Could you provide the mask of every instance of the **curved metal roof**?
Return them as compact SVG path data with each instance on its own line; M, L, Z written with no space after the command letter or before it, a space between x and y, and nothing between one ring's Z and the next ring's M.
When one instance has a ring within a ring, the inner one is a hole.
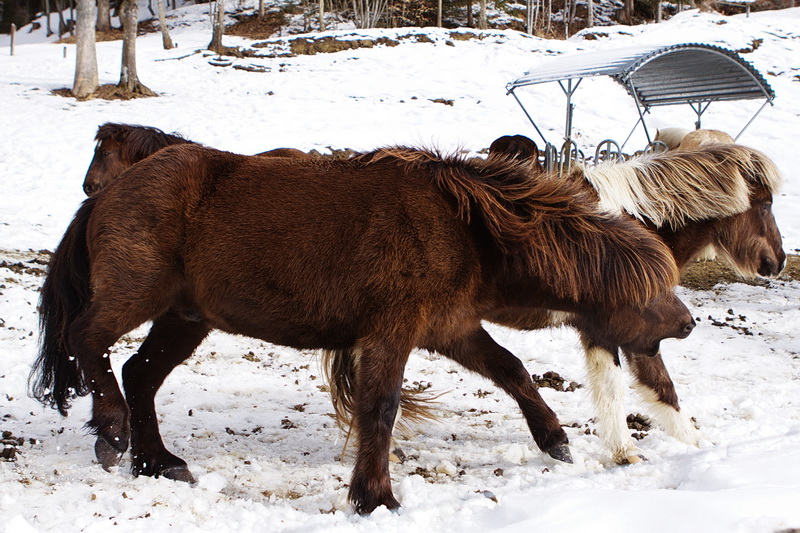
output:
M771 102L776 95L761 74L735 52L716 46L704 44L678 44L658 47L637 47L564 55L543 63L507 85L509 93L518 87L553 81L575 80L593 76L608 75L624 86L629 93L642 105L646 107L687 103L764 98Z

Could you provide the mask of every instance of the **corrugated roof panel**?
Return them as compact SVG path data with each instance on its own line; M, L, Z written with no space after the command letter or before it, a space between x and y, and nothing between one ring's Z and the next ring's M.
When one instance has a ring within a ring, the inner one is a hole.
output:
M734 52L715 46L703 44L682 44L678 45L651 47L637 47L575 54L559 57L543 63L507 85L509 92L519 87L547 82L572 80L595 76L608 75L623 85L630 92L634 89L639 100L645 106L669 105L678 103L761 98L773 100L774 93L768 83L753 67Z

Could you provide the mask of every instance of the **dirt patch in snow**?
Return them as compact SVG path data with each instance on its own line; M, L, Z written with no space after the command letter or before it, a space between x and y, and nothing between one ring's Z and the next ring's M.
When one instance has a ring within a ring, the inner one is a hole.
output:
M769 280L759 278L750 280L741 278L729 267L725 263L714 260L694 262L686 268L681 277L681 286L695 290L709 290L719 283L734 283L738 282L753 285L768 286ZM787 256L787 265L777 279L784 281L795 281L800 280L800 255L791 255Z

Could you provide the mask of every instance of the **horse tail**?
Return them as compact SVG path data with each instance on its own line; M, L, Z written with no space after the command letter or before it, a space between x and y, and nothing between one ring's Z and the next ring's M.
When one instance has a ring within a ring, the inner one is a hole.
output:
M79 314L88 307L91 295L89 279L89 264L86 233L87 225L96 201L90 198L82 204L49 262L47 275L42 286L39 305L41 338L39 354L34 364L28 381L32 396L44 404L56 409L65 417L70 406L70 400L76 396L85 396L89 392L77 362L69 353L68 334L71 325Z
M322 363L326 381L328 385L337 425L349 435L352 424L353 414L357 357L354 349L338 349L336 350L323 350Z
M322 362L325 377L329 388L337 425L347 434L346 447L354 428L353 423L355 404L355 396L356 374L358 366L359 352L356 348L323 351ZM403 387L401 391L400 405L397 422L403 432L411 432L411 423L419 423L425 420L433 420L437 418L433 412L433 402L441 394L429 395L423 394L424 388L412 389Z

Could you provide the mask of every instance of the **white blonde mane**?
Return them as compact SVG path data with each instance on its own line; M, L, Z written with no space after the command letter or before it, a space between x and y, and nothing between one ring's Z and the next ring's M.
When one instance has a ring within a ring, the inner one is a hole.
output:
M746 211L750 206L750 185L761 184L774 193L780 187L780 174L772 161L759 151L742 146L718 144L690 152L672 152L643 154L621 163L610 162L584 169L585 177L598 193L602 208L614 212L625 212L643 221L650 221L658 227L666 225L677 228L689 222L729 216Z

